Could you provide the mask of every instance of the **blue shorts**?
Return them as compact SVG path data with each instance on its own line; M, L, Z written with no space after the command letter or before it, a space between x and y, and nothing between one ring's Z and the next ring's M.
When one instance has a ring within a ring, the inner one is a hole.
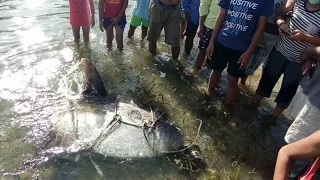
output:
M114 19L112 18L104 18L106 17L102 18L103 25L106 30L110 24L111 26L112 24L111 19ZM117 25L122 29L124 30L125 27L127 22L126 21L126 17L124 17L126 16L122 17L119 21Z

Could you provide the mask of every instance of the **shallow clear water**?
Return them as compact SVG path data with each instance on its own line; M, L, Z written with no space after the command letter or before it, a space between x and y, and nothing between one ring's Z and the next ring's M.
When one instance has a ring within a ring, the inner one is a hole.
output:
M224 109L222 105L225 89L224 80L214 99L209 101L205 99L202 90L206 88L207 74L195 78L187 77L183 72L183 67L192 65L197 50L192 51L191 59L181 55L179 66L171 62L163 63L154 60L147 51L147 42L140 42L140 32L138 28L134 40L124 39L125 48L123 53L116 51L108 52L105 43L105 34L98 29L98 24L93 28L90 35L91 44L87 46L81 43L79 47L74 45L72 32L69 22L69 10L68 1L57 0L53 1L45 0L0 0L0 113L0 172L10 172L22 166L23 162L34 156L43 149L59 144L62 141L50 132L52 119L58 114L74 107L73 100L79 98L82 88L82 76L79 75L78 66L80 58L85 57L94 61L109 93L120 97L124 101L133 101L148 104L168 114L170 118L178 123L184 132L187 143L193 140L197 131L196 118L202 119L204 123L197 143L209 167L200 173L194 174L180 170L168 162L166 158L154 159L130 160L105 159L100 157L95 157L94 161L101 169L103 177L99 173L90 159L79 155L74 155L69 159L57 159L43 164L37 168L22 174L14 176L2 176L0 179L31 179L37 177L41 179L171 179L270 179L277 151L284 144L283 137L289 122L282 118L278 127L270 129L260 129L262 119L270 110L270 101L266 102L259 108L259 112L245 110L243 106L247 103L257 83L259 74L249 79L251 85L243 89L240 99L237 103L233 113L229 114ZM158 50L170 53L167 46L161 41ZM130 1L126 14L130 15L134 1ZM98 17L96 3L96 17Z

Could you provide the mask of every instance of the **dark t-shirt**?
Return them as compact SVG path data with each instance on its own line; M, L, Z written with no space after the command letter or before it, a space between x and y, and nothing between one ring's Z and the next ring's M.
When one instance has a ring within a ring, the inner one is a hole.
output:
M222 27L221 28L217 38L217 42L225 46L235 50L241 51L245 51L249 46L252 40L252 38L256 30L257 24L260 16L271 16L273 12L274 0L218 0L218 5L222 8L228 10Z

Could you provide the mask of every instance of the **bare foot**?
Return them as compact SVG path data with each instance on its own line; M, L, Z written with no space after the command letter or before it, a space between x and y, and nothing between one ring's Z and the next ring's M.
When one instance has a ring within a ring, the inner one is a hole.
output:
M269 115L267 116L266 117L263 121L262 124L263 122L264 126L276 127L277 125L277 119L279 118L272 115Z

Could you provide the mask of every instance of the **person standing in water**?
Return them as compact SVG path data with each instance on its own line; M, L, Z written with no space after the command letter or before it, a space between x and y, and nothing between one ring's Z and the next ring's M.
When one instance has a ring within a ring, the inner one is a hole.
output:
M214 24L216 14L215 11L216 1L210 0L200 0L200 6L199 10L200 16L199 25L198 36L200 39L198 48L199 48L198 54L197 55L196 62L192 69L187 70L187 73L191 75L195 73L195 74L199 72L201 69L204 61L206 57L206 48L207 50L212 35Z
M157 42L160 36L162 29L164 29L165 35L165 43L171 46L171 48L173 59L178 59L180 52L180 27L181 17L180 12L181 12L179 4L181 0L152 0L150 7L150 19L149 21L150 25L148 34L149 48L150 53L154 56L157 54Z
M271 16L273 11L273 0L219 0L218 3L220 10L217 17L214 28L207 51L207 58L208 56L207 64L212 70L209 80L208 91L208 96L212 96L212 91L218 86L221 76L223 70L227 67L228 74L227 81L227 92L225 104L228 107L232 106L235 99L239 92L238 82L239 78L244 76L244 71L256 46L260 39L269 16Z
M275 21L277 23L281 37L277 42L275 46L270 53L267 65L260 80L256 93L252 99L251 105L254 107L258 106L264 97L269 98L275 85L281 76L283 74L284 74L281 87L275 101L277 104L272 114L267 119L271 125L276 125L276 120L289 105L291 103L292 99L296 93L299 83L303 76L302 73L300 61L300 52L306 48L314 46L320 46L320 0L288 0L285 6L281 8L279 15L276 16ZM293 11L292 17L290 19L289 25L284 21L285 16L292 11Z
M287 0L274 0L273 13L273 15L269 17L268 21L265 28L264 32L258 44L253 53L250 61L246 69L244 77L241 77L241 84L245 85L248 76L249 76L253 75L256 70L264 63L267 61L269 54L279 38L278 26L274 23L274 18L276 14L283 5L285 5L286 1Z
M132 12L131 20L130 24L130 28L128 34L128 38L132 38L132 37L134 34L136 28L141 25L142 29L142 33L141 37L143 41L147 35L148 31L149 23L149 15L148 11L149 11L150 0L144 0L146 1L140 0L136 0L136 3Z
M195 35L196 35L199 23L199 12L200 0L183 0L182 3L182 9L184 13L185 19L187 21L187 25L186 30L184 34L186 36L185 45L185 52L188 57L193 47L193 43Z
M114 27L116 31L116 37L117 47L121 52L123 49L123 34L126 23L126 18L125 11L128 5L128 0L99 0L99 26L101 31L104 32L104 30L106 30L107 42L107 47L109 50L112 49L112 43L114 36Z
M95 12L93 0L69 0L70 12L70 23L72 27L74 37L74 41L79 44L80 38L80 29L82 28L84 42L87 43L89 42L89 38L90 26L90 24L93 28L95 24Z

